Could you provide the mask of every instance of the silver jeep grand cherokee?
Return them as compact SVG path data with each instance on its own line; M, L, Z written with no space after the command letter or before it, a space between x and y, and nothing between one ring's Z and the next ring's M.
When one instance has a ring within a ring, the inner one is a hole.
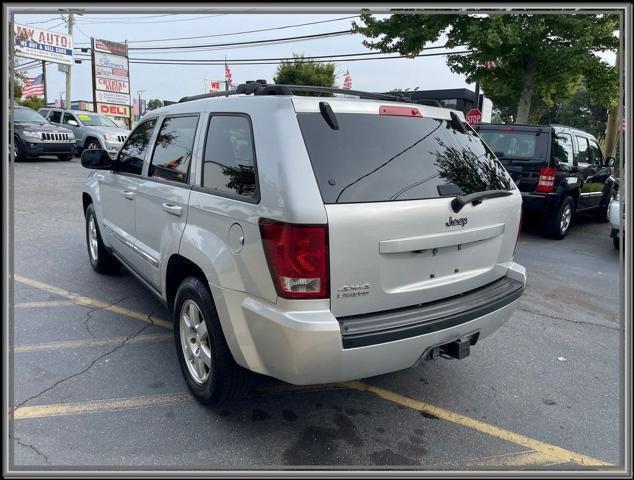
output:
M217 406L245 392L250 370L295 384L338 382L397 371L438 356L464 358L471 347L502 325L512 315L525 286L525 269L514 261L521 216L521 196L505 169L458 112L435 107L403 103L387 96L345 90L358 98L342 98L335 89L271 85L251 81L233 91L184 98L178 103L150 112L132 132L115 160L100 150L84 151L81 164L92 169L83 192L89 260L97 272L108 272L123 264L173 311L175 337L180 364L190 389L201 402ZM323 96L295 96L292 92L312 90Z

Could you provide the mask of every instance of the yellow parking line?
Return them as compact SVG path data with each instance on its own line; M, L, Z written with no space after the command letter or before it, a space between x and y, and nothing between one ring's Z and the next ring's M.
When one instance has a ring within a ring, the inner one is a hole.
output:
M373 393L384 399L411 409L431 414L439 418L498 438L506 441L520 445L560 462L570 462L587 466L612 466L608 463L585 455L580 454L507 430L492 425L418 400L413 399L385 389L357 381L343 382L348 388Z
M16 308L45 308L52 307L67 306L74 305L73 301L67 300L61 300L59 301L53 301L31 302L26 302L18 303L13 306Z
M518 467L543 466L554 465L564 463L544 454L530 450L515 452L478 458L470 460L462 461L447 462L426 466L426 469L434 470L447 469L452 469L469 470L476 469L483 470L492 469Z
M37 351L54 350L60 350L100 346L113 345L123 343L129 337L111 337L109 338L86 339L82 340L53 342L49 343L32 344L16 346L13 350L17 353L24 353ZM127 344L137 343L166 341L174 338L173 334L159 334L143 335L127 340Z
M42 405L26 407L20 407L13 412L13 418L17 420L38 418L63 416L92 413L98 413L111 411L135 409L157 406L175 405L191 401L194 398L188 393L175 393L169 394L122 398L84 402L59 404L53 405Z
M169 329L173 329L173 323L159 319L151 319L150 315L139 312L115 305L111 305L102 301L79 295L60 288L15 274L14 279L20 283L58 295L68 299L75 305L79 305L96 307L143 321L149 323Z

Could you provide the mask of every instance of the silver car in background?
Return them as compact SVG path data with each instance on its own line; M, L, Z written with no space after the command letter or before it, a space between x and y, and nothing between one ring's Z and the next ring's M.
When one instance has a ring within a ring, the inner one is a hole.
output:
M82 166L93 169L84 185L83 196L89 262L98 273L116 270L121 263L173 311L176 350L185 379L196 398L208 405L219 405L244 393L249 370L300 385L346 381L397 371L440 356L459 359L469 356L469 349L509 320L526 285L525 269L514 261L519 233L522 196L509 175L480 137L467 125L461 112L430 106L402 103L373 93L359 99L292 95L295 86L242 84L234 91L207 98L184 98L180 102L149 112L137 125L113 163L104 151L83 151Z
M105 149L112 158L116 156L130 132L129 130L119 126L108 116L88 111L72 110L68 110L57 108L42 108L38 112L47 118L50 123L72 130L76 139L78 152L84 149Z
M608 217L611 229L610 232L610 236L612 239L615 250L620 248L621 239L620 231L621 233L621 219L622 215L621 208L621 197L620 192L621 191L617 190L617 194L610 203L608 209Z

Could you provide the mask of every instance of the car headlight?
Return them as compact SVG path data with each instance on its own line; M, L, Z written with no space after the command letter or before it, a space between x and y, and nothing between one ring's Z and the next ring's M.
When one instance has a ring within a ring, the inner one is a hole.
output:
M112 135L106 134L104 133L102 137L104 140L109 141L116 140L116 137Z
M23 130L23 135L28 137L40 139L42 138L42 132L27 130Z
M70 140L74 140L75 138L74 132L70 131L66 133L68 134Z

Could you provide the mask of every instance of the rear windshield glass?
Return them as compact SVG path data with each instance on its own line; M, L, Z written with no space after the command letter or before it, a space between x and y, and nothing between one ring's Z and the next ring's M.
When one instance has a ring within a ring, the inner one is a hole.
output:
M507 158L521 160L533 160L546 161L548 135L543 133L537 137L536 131L511 131L489 130L480 130L479 134L487 144L495 153L499 158Z
M325 204L394 201L436 198L497 189L509 190L515 187L505 170L482 141L471 130L463 134L453 129L449 121L427 118L390 116L370 114L336 113L339 130L332 130L320 113L298 113L298 119L323 200Z

